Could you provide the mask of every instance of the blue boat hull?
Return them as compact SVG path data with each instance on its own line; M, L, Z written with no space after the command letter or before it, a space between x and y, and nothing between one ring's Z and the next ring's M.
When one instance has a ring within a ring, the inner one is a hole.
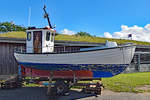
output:
M43 70L59 71L70 71L68 70L78 71L82 70L91 71L93 74L93 78L111 77L112 77L119 74L125 70L129 64L49 64L35 63L31 63L19 62L19 64L25 67L34 69Z

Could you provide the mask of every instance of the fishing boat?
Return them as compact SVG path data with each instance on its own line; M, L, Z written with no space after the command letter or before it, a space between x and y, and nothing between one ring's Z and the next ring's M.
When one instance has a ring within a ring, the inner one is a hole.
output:
M80 49L79 51L73 52L66 52L66 51L58 53L54 52L54 44L55 36L56 32L50 23L49 17L44 6L45 17L48 21L49 27L41 28L30 27L26 32L27 33L26 44L26 52L14 52L14 55L18 64L23 66L27 68L30 68L40 70L61 71L89 71L93 73L93 77L111 77L115 75L117 75L124 71L131 62L134 55L135 50L136 46L132 44L130 44L119 46L116 43L107 41L105 46L101 47L99 47Z

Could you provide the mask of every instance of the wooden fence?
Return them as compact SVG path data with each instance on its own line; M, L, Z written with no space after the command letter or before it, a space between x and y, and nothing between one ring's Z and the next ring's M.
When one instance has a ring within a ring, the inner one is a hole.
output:
M1 75L16 74L18 69L17 68L17 63L14 57L13 52L14 54L14 49L16 48L20 48L25 47L25 44L21 44L7 43L0 43L0 75Z

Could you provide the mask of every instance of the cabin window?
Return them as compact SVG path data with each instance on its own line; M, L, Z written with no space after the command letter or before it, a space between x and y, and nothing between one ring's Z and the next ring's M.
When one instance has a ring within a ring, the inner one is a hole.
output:
M52 33L51 42L53 42L54 38L54 33Z
M46 41L49 41L50 39L50 34L49 30L46 34Z
M31 32L28 32L27 35L27 40L30 41L31 41Z

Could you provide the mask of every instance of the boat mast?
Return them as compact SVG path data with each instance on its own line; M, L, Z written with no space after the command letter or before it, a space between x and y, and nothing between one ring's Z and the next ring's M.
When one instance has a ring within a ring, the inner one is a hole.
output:
M48 13L46 11L46 7L45 4L43 9L45 14L44 13L44 18L47 18L48 23L50 28L53 29L52 25L51 25Z

